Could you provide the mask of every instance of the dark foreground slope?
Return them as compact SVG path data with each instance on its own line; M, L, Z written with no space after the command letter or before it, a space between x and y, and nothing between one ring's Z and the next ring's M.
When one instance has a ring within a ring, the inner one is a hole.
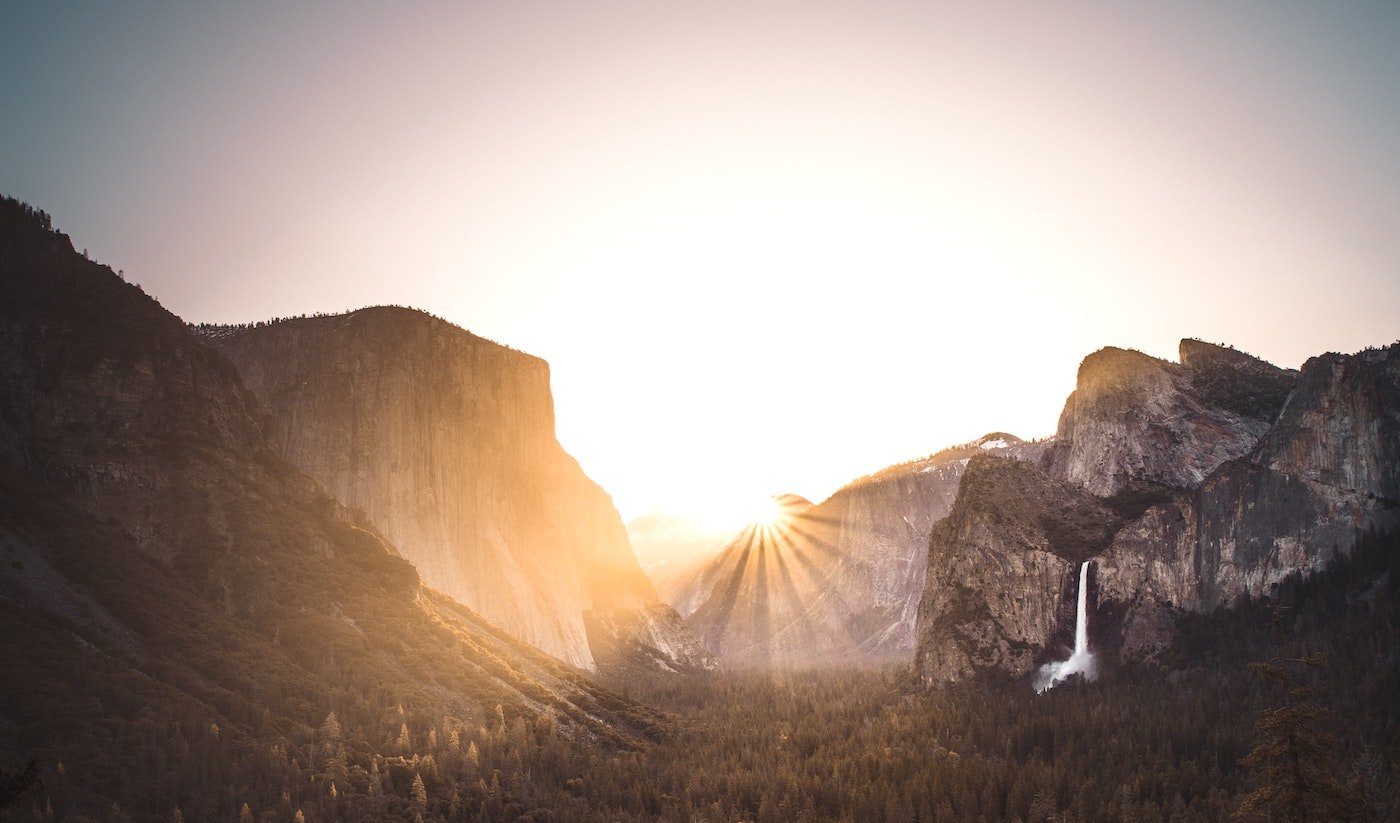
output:
M177 807L190 820L235 820L246 803L252 815L290 821L298 809L307 820L446 817L452 808L518 815L532 796L559 794L572 774L563 764L523 781L523 758L588 746L604 751L633 746L659 729L655 715L608 693L432 590L367 521L347 510L272 449L233 367L140 290L74 252L67 238L49 229L47 217L8 199L0 203L0 713L0 754L5 766L36 757L44 787L27 802L63 817L170 819Z

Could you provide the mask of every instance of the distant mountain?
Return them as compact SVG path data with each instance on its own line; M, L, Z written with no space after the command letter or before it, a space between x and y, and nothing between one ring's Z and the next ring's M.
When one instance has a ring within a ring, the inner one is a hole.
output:
M383 306L342 315L302 318L241 327L205 327L205 338L235 364L246 385L271 413L270 426L280 453L319 482L346 505L359 510L411 561L429 584L483 614L511 634L577 667L637 665L674 671L707 667L711 663L679 617L661 602L634 557L622 521L608 496L556 442L548 364L418 311ZM633 649L641 658L599 660L593 645L600 643L614 655Z
M1232 349L1185 339L1178 364L1119 349L1105 349L1085 359L1054 438L1038 461L1012 461L983 456L970 463L951 513L932 533L925 590L919 610L916 667L926 683L944 683L990 668L1022 675L1067 650L1073 637L1079 564L1089 561L1090 645L1108 656L1150 657L1172 641L1180 614L1213 610L1245 597L1265 594L1291 573L1311 574L1351 550L1367 530L1391 530L1400 520L1400 344L1350 355L1329 354L1313 358L1298 372L1280 369Z
M732 531L708 526L690 517L659 512L652 512L632 519L626 523L628 536L639 563L665 601L667 592L661 581L674 574L677 570L714 555L732 538Z
M169 819L176 808L191 820L237 820L242 803L289 821L299 808L311 819L330 819L353 797L383 818L410 819L414 779L442 809L454 791L474 808L510 807L512 792L464 778L468 748L483 768L503 768L507 731L562 729L566 738L627 749L665 725L651 712L609 693L552 658L507 635L474 612L428 587L368 518L345 507L283 457L262 428L258 401L241 383L235 367L135 286L76 253L67 237L52 231L47 216L6 198L0 202L0 669L0 750L9 758L35 756L56 818Z
M949 513L966 464L975 454L1008 453L1027 458L1040 454L1042 447L998 431L925 458L904 462L851 482L817 506L794 506L788 516L768 529L750 528L732 540L718 556L668 581L662 592L722 661L747 664L908 659L913 655L915 619L928 564L928 538L934 523Z

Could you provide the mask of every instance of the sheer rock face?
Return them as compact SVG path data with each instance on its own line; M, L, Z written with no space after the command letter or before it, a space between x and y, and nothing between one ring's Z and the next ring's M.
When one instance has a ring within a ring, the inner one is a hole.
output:
M951 514L935 526L930 539L927 580L918 614L916 666L927 683L950 682L990 667L1020 675L1029 672L1052 641L1072 638L1078 564L1106 549L1122 519L1098 498L1079 487L1053 477L1032 463L982 455L970 461Z
M1313 358L1304 366L1298 386L1269 435L1259 461L1273 470L1330 486L1372 494L1390 500L1400 500L1400 350L1398 345L1350 355L1329 354Z
M721 659L738 662L909 659L915 646L914 626L928 568L929 535L937 521L949 514L968 460L979 454L994 453L1031 459L1039 455L1041 444L1028 444L1009 434L995 433L930 457L894 466L848 484L822 503L792 514L764 539L747 532L688 576L674 578L664 593Z
M833 571L834 590L842 593L859 651L865 656L880 658L895 656L907 659L913 650L913 626L926 572L928 536L935 522L945 516L952 505L963 469L962 458L950 458L883 473L869 481L852 484L835 493L812 512L813 533L826 535L837 552L848 561Z
M1297 374L1277 368L1242 353L1198 341L1182 341L1181 364L1173 364L1133 351L1107 347L1087 357L1080 366L1077 384L1062 413L1049 460L1051 472L1104 497L1120 491L1132 481L1148 482L1174 488L1193 488L1221 463L1247 455L1272 424Z
M282 453L347 505L362 510L417 568L426 582L490 618L509 633L575 666L594 668L584 612L652 608L656 594L633 558L623 524L609 498L556 442L547 363L480 338L446 322L407 309L375 308L340 316L297 319L255 328L217 331L210 339L236 364L245 384L271 411L271 430ZM669 647L684 648L690 639L679 621L668 621Z
M1124 527L1097 563L1098 596L1102 602L1119 604L1124 615L1122 652L1128 656L1150 656L1174 637L1167 615L1173 610L1203 612L1225 605L1244 595L1261 596L1293 572L1311 573L1325 567L1338 553L1350 551L1358 530L1371 526L1388 528L1395 520L1385 505L1365 495L1273 471L1248 459L1224 464L1199 487L1151 509Z
M1041 472L1025 465L973 461L951 514L931 535L928 579L919 617L917 658L920 675L929 683L953 681L985 666L1021 674L1060 650L1073 630L1074 564L1092 558L1090 633L1093 644L1128 657L1150 656L1173 639L1175 613L1216 609L1247 595L1263 595L1290 573L1316 571L1352 548L1360 529L1394 527L1400 520L1396 494L1400 436L1400 345L1350 356L1328 355L1310 360L1296 376L1227 349L1184 340L1181 367L1113 348L1087 358ZM1069 561L1060 568L1046 554Z
M1130 655L1149 655L1172 638L1162 613L1174 609L1201 611L1226 605L1242 595L1260 596L1291 573L1317 571L1339 554L1349 552L1359 530L1393 528L1400 520L1397 492L1397 462L1400 458L1400 346L1348 356L1329 354L1309 360L1273 427L1249 457L1225 464L1196 488L1150 510L1122 531L1101 564L1098 577L1103 598L1124 604L1123 651Z

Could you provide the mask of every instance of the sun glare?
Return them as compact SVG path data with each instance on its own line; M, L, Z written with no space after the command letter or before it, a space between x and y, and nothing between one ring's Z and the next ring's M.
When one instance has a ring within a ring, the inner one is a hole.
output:
M749 524L756 526L773 526L783 517L783 509L775 497L769 497L759 502L755 503L748 517Z

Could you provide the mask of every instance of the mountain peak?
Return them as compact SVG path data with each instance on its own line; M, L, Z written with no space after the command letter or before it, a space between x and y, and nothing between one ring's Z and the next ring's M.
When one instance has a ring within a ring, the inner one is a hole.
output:
M789 493L773 495L773 500L783 515L791 516L811 508L814 503L801 495Z
M1233 349L1189 339L1181 342L1182 364L1173 363L1132 350L1108 347L1087 356L1080 366L1077 387L1065 404L1049 459L1053 474L1083 485L1095 494L1110 495L1139 480L1180 488L1192 487L1222 462L1247 454L1277 415L1297 378L1296 373L1278 368Z
M971 445L985 451L1002 450L1017 445L1023 444L1025 441L1015 435L1000 431L995 431L986 434L973 441Z
M1183 338L1179 344L1179 361L1184 368L1195 370L1223 365L1238 369L1253 369L1257 368L1274 369L1278 368L1257 357L1225 344L1217 344L1194 338Z
M1230 347L1187 338L1180 342L1180 361L1193 390L1205 401L1244 417L1272 422L1298 379L1298 371L1280 368L1254 356Z
M1091 353L1082 360L1077 375L1077 389L1090 391L1119 387L1138 382L1152 375L1162 375L1169 371L1173 364L1137 350L1108 346Z
M484 350L496 350L509 353L548 371L548 364L543 359L474 333L450 321L418 308L395 305L376 305L338 313L323 313L277 317L262 321L233 324L202 323L190 325L193 330L208 341L219 341L255 330L276 327L312 334L324 334L342 336L355 333L380 336L387 345L406 345L405 336L442 335L445 339L479 346Z

